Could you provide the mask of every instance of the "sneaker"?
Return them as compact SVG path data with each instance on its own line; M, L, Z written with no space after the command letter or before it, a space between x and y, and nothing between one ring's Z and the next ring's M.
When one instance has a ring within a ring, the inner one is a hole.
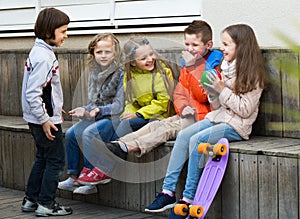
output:
M39 204L37 209L34 214L38 217L57 216L61 216L68 215L72 213L72 211L71 207L59 206L59 204L57 203L55 203L52 208L48 208Z
M21 210L24 212L33 212L37 209L38 205L36 202L37 201L34 201L28 198L29 197L24 197L22 203L22 204Z
M58 189L70 191L74 192L73 191L78 187L74 186L73 182L74 184L74 179L70 177L69 178L63 181L58 183Z
M154 201L150 205L146 207L145 212L162 212L170 208L172 208L174 207L176 202L176 198L175 195L173 196L172 197L167 194L163 193L159 193L156 197Z
M107 142L109 143L105 143L107 148L113 153L117 156L124 160L127 160L127 155L128 153L122 150L120 146L117 142Z
M73 185L76 186L80 186L80 182L79 184L78 179L84 177L85 176L90 172L92 171L88 168L83 168L78 178L74 180ZM75 188L74 192L76 190Z
M97 193L97 187L93 185L92 186L86 185L85 186L81 186L74 190L73 193L78 194L83 194L85 195Z
M93 168L91 172L84 177L83 177L79 179L78 178L78 182L83 185L90 185L105 184L110 182L111 180L111 178L103 173L102 172L99 168L95 167L96 168Z
M174 209L174 207L171 212L168 216L167 219L186 219L188 215L187 213L185 216L175 214ZM191 203L188 203L182 200L180 200L176 203L179 204L187 204L188 207L190 204Z

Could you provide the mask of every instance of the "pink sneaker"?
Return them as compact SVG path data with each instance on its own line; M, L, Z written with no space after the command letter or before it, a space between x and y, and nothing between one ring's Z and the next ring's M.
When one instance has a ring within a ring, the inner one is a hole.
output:
M79 178L78 177L78 182L83 185L90 185L105 184L110 182L111 180L111 178L103 173L102 172L101 170L96 167L92 169L90 173L89 172L86 176Z
M80 182L79 184L78 179L83 177L90 173L92 171L88 168L83 168L78 178L74 180L73 185L76 186L80 186Z

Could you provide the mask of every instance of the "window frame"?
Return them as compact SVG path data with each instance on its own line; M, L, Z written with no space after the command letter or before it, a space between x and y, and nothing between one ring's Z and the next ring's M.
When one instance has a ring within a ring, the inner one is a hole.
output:
M143 32L173 32L182 31L191 21L202 18L202 4L201 0L185 0L183 4L181 0L79 0L75 2L72 0L41 0L0 0L0 37L11 37L34 36L33 29L36 18L40 10L46 7L55 7L67 13L70 17L71 21L68 30L68 35L87 34L94 34L102 32L122 33ZM187 5L186 9L182 10L183 5ZM13 19L4 19L8 17L13 17ZM82 13L82 11L88 11L88 13ZM193 2L194 7L190 7Z

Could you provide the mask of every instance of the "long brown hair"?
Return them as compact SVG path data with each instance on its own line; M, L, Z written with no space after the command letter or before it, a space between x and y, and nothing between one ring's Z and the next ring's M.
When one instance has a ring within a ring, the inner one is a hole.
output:
M129 102L132 102L132 91L131 78L132 80L131 71L131 61L135 60L135 51L139 46L148 45L149 43L148 39L144 38L130 38L124 45L124 50L123 48L125 59L125 63L124 65L126 77L126 88L125 93L126 97ZM171 99L172 99L173 95L174 83L170 81L169 77L168 77L164 68L165 67L167 67L171 69L173 78L175 81L174 73L171 67L167 61L161 58L157 52L153 49L153 51L156 57L155 65L154 69L152 73L159 72L162 78L163 78L164 84ZM152 80L152 88L154 85L154 80Z
M236 79L234 87L235 94L243 94L250 91L256 89L257 85L264 90L265 85L266 73L266 68L262 54L260 49L254 32L252 28L245 24L235 24L227 27L222 31L228 33L236 45Z

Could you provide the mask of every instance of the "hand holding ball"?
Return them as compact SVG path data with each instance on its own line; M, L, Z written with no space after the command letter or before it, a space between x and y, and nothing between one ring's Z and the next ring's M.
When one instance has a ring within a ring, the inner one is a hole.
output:
M213 75L217 75L220 80L222 79L221 74L220 72L214 69L209 70L205 71L204 71L202 75L201 80L200 79L203 88L206 89L212 89L209 87L205 85L207 84L211 85L211 80L210 82L209 76L215 74Z

